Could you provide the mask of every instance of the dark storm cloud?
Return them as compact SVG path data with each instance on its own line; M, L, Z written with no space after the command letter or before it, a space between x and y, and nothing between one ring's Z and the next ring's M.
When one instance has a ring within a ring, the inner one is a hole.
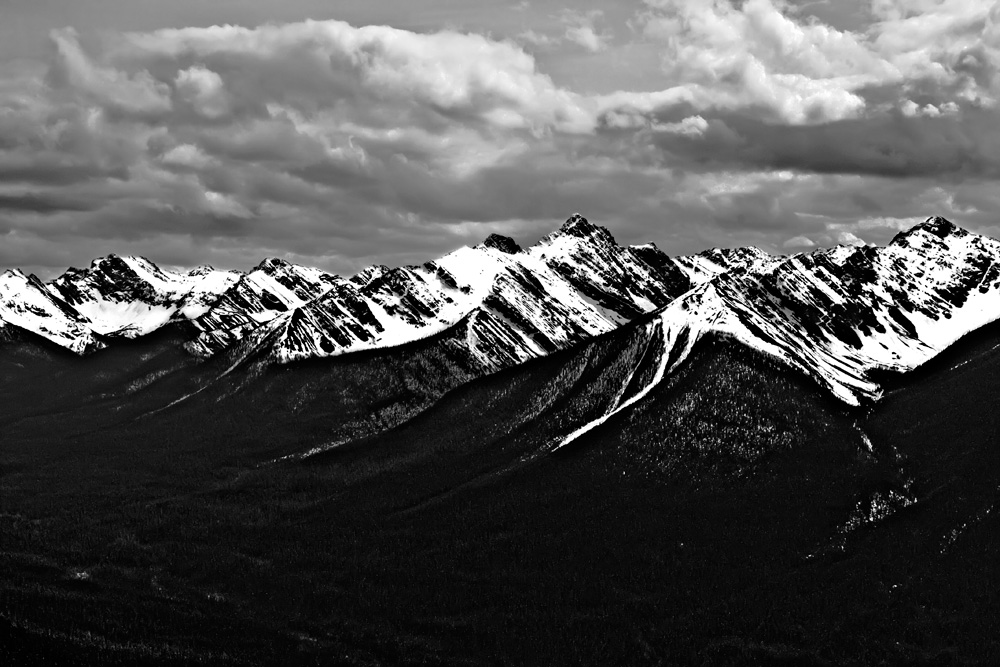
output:
M30 193L18 195L11 195L0 193L0 211L47 213L59 211L90 211L99 207L97 203L78 200L59 195L45 195Z
M694 137L665 133L656 135L653 142L674 157L702 168L783 169L832 174L858 174L894 177L974 177L992 179L1000 177L1000 135L995 130L1000 124L1000 114L995 110L968 106L946 116L930 117L908 117L897 111L871 117L839 120L817 125L779 126L732 114L709 119L704 135Z
M89 164L66 164L40 159L36 162L18 161L6 164L0 159L0 181L7 183L21 183L42 185L65 186L83 182L111 178L123 179L128 177L127 169L123 167L108 168Z

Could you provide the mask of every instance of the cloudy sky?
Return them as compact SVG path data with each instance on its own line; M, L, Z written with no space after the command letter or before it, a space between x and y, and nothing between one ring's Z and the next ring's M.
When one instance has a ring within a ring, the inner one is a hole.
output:
M162 264L249 268L268 255L349 274L375 262L395 265L425 260L498 231L530 243L576 211L610 228L620 242L654 242L673 253L752 243L777 253L858 240L880 243L927 215L941 214L973 230L1000 235L1000 2L980 0L595 0L582 2L463 0L0 0L0 267L20 266L46 276L111 252L144 255Z

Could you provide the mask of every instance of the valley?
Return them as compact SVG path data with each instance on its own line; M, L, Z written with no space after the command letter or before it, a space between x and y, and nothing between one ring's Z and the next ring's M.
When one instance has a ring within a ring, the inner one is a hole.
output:
M622 383L641 326L455 388L407 385L411 363L429 351L272 368L210 387L198 398L150 415L145 408L186 389L153 382L122 400L93 384L91 406L74 406L64 396L5 423L2 502L4 578L2 584L5 664L32 664L39 654L61 664L566 664L597 661L648 664L681 662L835 664L878 661L893 664L987 663L999 648L988 641L996 615L996 428L990 406L1000 332L983 331L967 353L950 352L942 367L900 386L874 410L847 407L795 372L729 339L702 340L683 369L636 405L556 452L550 449L575 425L603 411L609 386ZM357 422L391 406L407 414L383 431ZM913 500L882 517L863 510L895 492ZM357 437L303 459L339 425ZM174 364L176 348L165 339L153 361ZM289 387L322 386L311 403Z

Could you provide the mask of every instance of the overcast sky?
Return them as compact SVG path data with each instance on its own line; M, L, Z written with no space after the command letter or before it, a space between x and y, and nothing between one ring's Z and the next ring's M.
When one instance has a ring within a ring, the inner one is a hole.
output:
M654 242L673 254L752 243L777 253L858 240L881 243L928 215L943 215L973 230L1000 236L1000 3L984 0L742 0L595 0L588 2L452 0L0 0L0 267L19 266L46 276L112 252L144 255L161 264L249 268L268 255L349 274L369 265L421 262L499 231L529 244L576 211L611 229L620 243Z

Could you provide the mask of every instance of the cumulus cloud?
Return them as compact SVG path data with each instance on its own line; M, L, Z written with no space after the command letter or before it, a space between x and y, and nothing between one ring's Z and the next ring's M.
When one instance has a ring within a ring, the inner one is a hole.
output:
M806 236L797 236L789 239L782 244L783 248L800 251L815 248L817 244Z
M655 241L677 252L751 243L773 250L800 249L840 242L884 242L909 221L940 213L977 229L990 229L1000 202L994 183L1000 175L998 92L1000 10L973 1L876 2L874 22L862 31L841 30L807 18L779 0L648 0L632 23L642 47L660 52L662 69L647 89L588 94L560 85L539 65L563 49L579 58L623 58L599 12L557 14L555 32L525 32L506 38L447 30L427 33L330 21L172 29L111 35L92 43L70 29L54 31L46 64L0 75L0 264L57 267L90 259L77 253L141 252L160 262L248 266L271 253L349 274L371 263L422 261L493 231L517 233L528 243L576 209L607 225L625 242ZM539 61L522 45L546 46Z
M568 41L575 44L592 53L597 53L607 49L611 39L611 33L597 30L596 23L603 17L603 13L600 9L587 12L582 12L565 11L562 16L562 22L567 26L563 37Z
M747 0L739 4L721 0L645 0L648 8L639 19L646 36L663 44L663 69L689 101L702 108L757 107L765 120L795 124L820 123L866 116L873 111L869 102L872 89L896 88L897 104L912 112L915 107L930 113L963 100L992 105L996 102L1000 5L964 0L929 2L915 10L918 3L876 3L875 12L881 18L865 33L840 30L818 22L799 19L782 0ZM921 92L921 103L902 96L909 91Z
M511 42L455 32L420 34L380 26L356 28L334 20L247 28L227 26L123 34L105 42L103 51L87 54L74 30L55 31L45 80L10 81L0 104L0 178L25 189L0 197L0 226L28 237L68 226L94 237L124 237L136 232L190 236L223 246L276 247L306 253L324 246L330 267L350 271L364 258L397 252L402 245L419 254L421 246L454 246L448 223L510 215L511 185L503 185L535 143L594 133L596 118L586 98L557 86L537 68L533 58ZM422 230L431 241L414 240L425 217L430 220ZM487 173L497 173L496 182L483 185Z
M226 115L229 107L224 84L220 75L213 71L201 66L194 66L179 71L174 81L175 90L180 98L188 102L196 112L207 118L218 118Z
M49 74L55 88L60 88L79 95L110 110L133 114L163 114L170 111L171 105L168 85L156 80L145 69L129 73L95 63L84 52L73 29L52 31L51 42L54 53Z
M593 54L600 53L608 49L613 38L612 32L606 28L599 28L598 23L603 22L604 12L600 10L581 11L569 9L565 9L551 16L541 24L552 24L541 27L524 30L516 35L516 41L537 51L551 52L561 47L567 46Z
M561 40L557 37L540 32L533 29L528 29L518 34L516 38L518 42L535 47L553 47L559 44Z
M828 121L858 116L864 109L866 101L857 93L860 88L894 76L893 67L870 51L859 36L821 24L797 22L769 0L748 0L737 7L726 0L646 0L650 10L642 17L645 36L663 43L663 68L671 79L709 99L715 97L719 106L756 106L772 119L795 123Z
M608 39L606 35L597 33L593 25L578 25L567 28L565 35L567 40L576 44L588 51L595 53L605 50L608 46Z
M445 31L425 35L383 26L354 27L340 21L307 21L298 23L251 28L222 26L127 34L109 58L123 66L168 69L183 61L200 60L201 67L225 72L230 91L244 111L262 114L262 99L305 111L341 107L344 118L374 117L386 126L421 120L420 116L438 117L459 116L507 127L588 131L590 120L576 95L555 86L549 77L539 72L532 57L510 42L492 40L480 35ZM205 93L222 84L202 68L185 75Z

